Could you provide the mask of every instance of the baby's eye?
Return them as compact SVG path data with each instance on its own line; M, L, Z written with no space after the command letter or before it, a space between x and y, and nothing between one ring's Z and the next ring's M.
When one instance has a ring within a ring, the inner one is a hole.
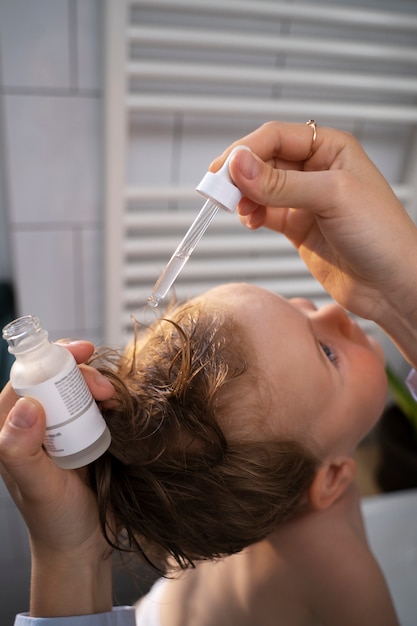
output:
M331 363L335 365L337 364L337 357L329 346L321 342L320 341L320 345L324 353Z

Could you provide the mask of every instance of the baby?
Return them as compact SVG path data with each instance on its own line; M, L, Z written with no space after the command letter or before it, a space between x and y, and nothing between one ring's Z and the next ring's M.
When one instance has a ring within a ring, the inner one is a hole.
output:
M121 358L99 356L98 368L112 379L118 402L105 403L102 409L112 434L111 450L90 468L90 481L98 496L102 529L112 546L137 551L161 573L168 573L137 606L137 623L171 626L275 625L398 625L385 580L367 545L354 479L356 446L379 419L387 395L382 348L363 333L340 306L331 304L318 310L308 300L287 300L252 284L233 284L217 287L172 310L142 333Z

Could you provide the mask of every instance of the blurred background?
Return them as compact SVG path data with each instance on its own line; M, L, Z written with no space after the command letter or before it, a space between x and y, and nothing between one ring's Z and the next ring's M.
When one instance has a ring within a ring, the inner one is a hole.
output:
M0 320L2 325L17 315L37 314L53 340L62 337L86 338L100 344L123 345L131 334L132 314L143 320L152 314L145 305L154 283L203 202L194 190L213 159L235 140L271 118L303 123L309 119L353 132L386 177L414 220L417 216L417 3L413 0L287 0L144 0L136 2L121 0L0 0ZM290 296L306 296L321 304L327 299L285 240L273 233L245 231L235 216L218 214L174 287L178 297L187 297L221 282L248 280ZM2 484L0 488L0 612L3 624L11 623L15 612L27 609L29 566L26 532ZM377 329L366 326L383 340L391 361L398 370L406 369L399 355ZM139 590L121 580L118 602L130 602ZM3 345L0 352L0 376L4 383L11 363Z

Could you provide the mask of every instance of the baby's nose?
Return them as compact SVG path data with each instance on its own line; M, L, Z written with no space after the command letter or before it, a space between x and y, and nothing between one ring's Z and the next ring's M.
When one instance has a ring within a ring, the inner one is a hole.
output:
M289 299L289 301L293 306L302 311L310 312L311 311L316 311L317 309L316 305L310 300L306 299L307 298L295 297L297 298L293 298Z
M354 326L354 322L343 308L337 304L327 304L314 313L314 317L317 322L321 323L327 327L338 331L346 337L350 337Z

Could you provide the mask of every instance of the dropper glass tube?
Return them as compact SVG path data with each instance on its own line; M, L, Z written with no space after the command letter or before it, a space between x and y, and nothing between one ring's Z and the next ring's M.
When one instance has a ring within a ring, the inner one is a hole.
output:
M236 151L241 149L250 150L246 145L238 145L231 152L219 171L215 173L208 171L195 189L207 200L181 242L175 251L153 288L151 295L148 299L149 306L157 307L161 299L165 296L186 263L202 236L220 208L230 213L234 212L242 196L240 191L233 183L229 171L229 163L232 156Z
M161 299L165 297L204 233L220 208L211 200L207 200L198 214L181 242L175 251L153 288L152 293L148 300L149 305L153 307L157 307Z

